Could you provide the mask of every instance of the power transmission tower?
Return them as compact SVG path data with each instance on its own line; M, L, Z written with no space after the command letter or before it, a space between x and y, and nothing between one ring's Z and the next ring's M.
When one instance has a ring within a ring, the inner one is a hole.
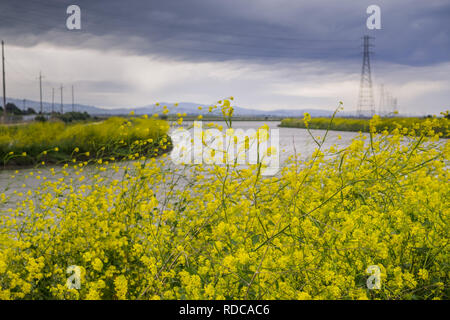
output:
M52 107L51 112L54 113L54 94L55 92L53 87L52 90Z
M386 92L386 108L388 113L391 114L395 114L398 110L397 106L398 102L397 98L393 96L390 92Z
M23 99L23 110L26 111L26 99Z
M361 76L359 94L357 108L357 112L358 116L362 116L364 111L370 111L372 115L375 113L374 100L373 95L372 82L370 62L370 53L369 48L373 46L370 43L370 39L374 39L366 35L363 38L363 49L364 47L363 56L363 62L361 72Z
M392 106L393 100L392 96L390 92L387 92L386 95L386 104L388 112L392 112Z
M60 106L61 110L61 114L63 114L63 87L61 84L60 88L61 96L61 108Z
M39 78L40 94L40 114L43 114L43 110L42 97L42 75L40 71Z
M397 111L398 113L398 102L397 98L394 98L393 101L392 105L393 109L393 110L394 115Z
M72 112L76 111L75 110L74 105L74 87L72 84Z
M3 84L3 120L7 119L6 118L7 113L6 106L6 93L5 74L5 66L4 47L4 42L3 39L1 43L2 45L2 66Z
M384 84L381 84L380 86L380 90L379 107L379 114L380 116L384 113L385 109L385 105L384 88Z

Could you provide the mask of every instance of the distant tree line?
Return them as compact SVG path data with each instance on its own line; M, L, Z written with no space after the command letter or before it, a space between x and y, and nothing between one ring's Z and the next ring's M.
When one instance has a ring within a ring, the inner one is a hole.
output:
M37 114L35 110L32 108L27 108L26 110L22 110L19 108L13 103L7 103L5 107L6 111L7 114L12 115L30 115ZM3 107L0 107L0 113L4 114L3 113L4 111Z
M75 121L83 121L91 119L91 116L86 112L66 112L68 113L60 114L56 114L55 117L67 123Z
M33 120L46 122L50 117L36 112L34 109L29 107L25 110L20 109L13 103L7 103L5 107L7 115L12 116L37 115ZM53 112L55 113L51 113L50 118L57 119L67 123L78 121L85 121L93 118L86 112L67 112L62 114ZM4 114L4 108L0 106L0 116Z
M79 121L84 121L93 119L97 119L96 117L92 118L87 112L68 112L63 114L59 113L52 113L51 115L51 119L57 119L62 121L66 123L69 123ZM35 121L39 121L44 122L48 120L48 117L40 114L35 117Z

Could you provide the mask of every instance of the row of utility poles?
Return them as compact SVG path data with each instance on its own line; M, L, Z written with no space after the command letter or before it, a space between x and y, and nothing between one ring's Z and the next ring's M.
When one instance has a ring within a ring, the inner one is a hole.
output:
M38 79L39 79L40 93L40 113L43 113L42 91L42 80L43 76L40 72ZM63 90L64 88L62 84L61 85L59 89L60 89L61 98L60 111L62 113L64 112L63 97ZM71 88L72 98L72 112L75 112L74 95L74 87L73 84ZM54 103L55 92L55 88L52 88L52 105L51 112L53 113L55 112Z
M63 106L64 108L63 101L63 90L64 88L62 84L59 89L60 89L60 95L61 99L60 106L60 112L63 113L64 111ZM55 103L54 99L55 95L55 88L52 88L52 105L51 109L53 114L55 111ZM72 112L75 112L74 99L74 87L73 84L71 88L72 90Z
M63 95L63 90L64 88L62 84L61 85L59 88L60 90L61 103L60 101L60 112L62 113L64 112ZM54 113L55 111L55 88L52 88L52 101L51 112ZM74 97L74 87L73 84L71 88L72 90L72 112L75 112ZM41 94L42 96L42 88L41 81L40 79ZM41 114L42 112L42 97L41 99ZM41 80L41 75L40 78Z
M7 112L6 107L6 85L5 64L4 43L3 39L1 42L2 50L2 68L3 90L3 113L2 120L5 121ZM43 111L43 104L42 97L43 93L42 88L42 81L43 77L41 71L38 78L39 82L40 96L40 112L42 115ZM63 95L63 86L61 83L60 90L61 97L60 112L62 113L64 112ZM72 98L72 112L75 112L74 91L74 87L73 84L71 88ZM55 105L54 101L55 95L55 88L52 88L52 110L51 108L52 113L55 112ZM26 100L24 98L23 103L25 110L25 104Z

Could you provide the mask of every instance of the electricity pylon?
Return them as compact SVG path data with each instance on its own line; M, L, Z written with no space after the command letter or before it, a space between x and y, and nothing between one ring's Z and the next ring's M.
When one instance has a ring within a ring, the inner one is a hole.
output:
M369 49L371 46L369 41L374 38L367 36L362 37L364 41L363 44L364 49L363 54L363 62L361 72L361 76L359 94L357 108L357 115L362 116L364 111L370 111L372 115L375 113L375 109L373 93L372 84L371 70L370 63L370 53Z

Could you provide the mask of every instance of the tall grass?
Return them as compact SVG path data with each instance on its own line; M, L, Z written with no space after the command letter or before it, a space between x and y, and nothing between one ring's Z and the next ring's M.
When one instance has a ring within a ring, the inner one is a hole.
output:
M51 163L62 162L76 158L85 159L103 157L107 156L121 158L129 154L132 143L138 140L147 142L133 146L133 150L146 154L159 153L157 146L161 139L167 137L168 125L166 121L152 119L134 118L129 119L114 117L102 122L92 123L65 124L61 122L38 122L26 125L6 126L0 126L0 159L3 160L3 165L32 165L43 162Z
M443 137L449 137L449 121L445 118L381 118L376 128L381 131L384 130L391 131L397 128L408 129L408 133L413 133L413 135L419 135L423 133L423 129L432 125L433 129L436 133L441 133ZM325 129L341 131L369 132L370 128L370 119L340 118L335 118L333 122L330 125L330 118L314 118L308 123L310 129ZM304 121L302 119L292 118L282 119L280 126L285 127L306 128Z
M449 299L449 235L448 231L450 186L449 179L450 142L436 136L406 137L401 129L380 133L375 130L379 119L373 118L368 135L357 134L349 145L325 147L328 131L319 138L307 129L317 147L312 155L303 160L294 153L274 177L261 176L262 162L240 168L237 164L171 166L167 154L155 158L118 163L98 162L84 172L77 161L57 170L55 178L51 172L9 177L13 181L29 185L2 192L0 183L0 299L353 299ZM229 99L219 103L228 129L232 129L232 110ZM372 267L379 268L379 290L369 287ZM70 279L77 274L79 286L73 287ZM434 133L429 125L427 135Z

